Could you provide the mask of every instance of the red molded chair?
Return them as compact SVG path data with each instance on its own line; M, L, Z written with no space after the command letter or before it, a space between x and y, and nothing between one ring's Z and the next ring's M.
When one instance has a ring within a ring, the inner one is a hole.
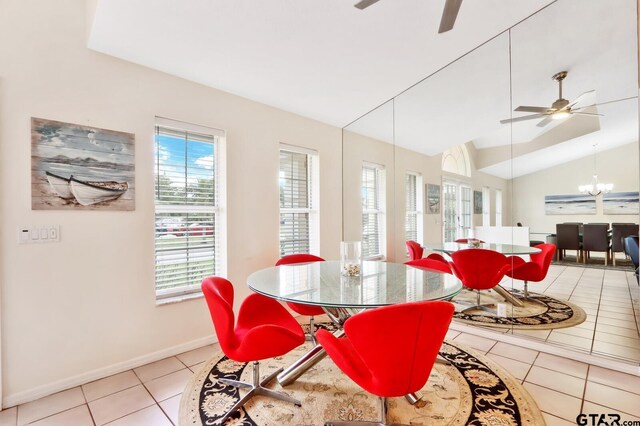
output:
M451 267L447 261L442 258L442 260L426 257L428 258L422 258L405 262L406 265L438 272L452 274Z
M546 276L554 255L556 248L555 244L539 244L534 247L541 249L540 253L530 255L531 261L527 262L523 259L517 256L511 256L507 258L511 265L511 269L505 274L512 278L524 281L524 299L538 301L535 299L530 299L528 292L528 281L539 282L543 280Z
M249 295L241 304L236 324L233 308L234 292L233 285L228 280L218 277L208 277L203 280L202 289L210 312L221 349L229 359L239 362L253 362L253 384L222 378L217 379L221 384L250 390L220 419L220 424L224 424L227 418L234 413L256 394L286 401L301 407L301 402L283 394L263 387L281 372L282 368L260 381L258 360L284 355L304 342L304 334L301 327L288 311L276 300L254 293Z
M288 307L298 314L308 316L310 317L309 328L309 339L316 345L315 335L314 316L321 315L325 313L322 307L291 302L286 302ZM321 261L326 261L323 258L309 254L293 254L291 255L287 255L283 257L276 262L275 266L290 264L314 262Z
M460 250L451 254L453 263L450 263L452 271L462 282L464 286L477 292L477 297L476 304L464 310L480 309L495 313L495 312L480 304L480 290L487 290L497 286L511 266L505 256L498 252L485 249L476 248Z
M419 243L416 242L412 240L407 240L406 243L410 259L410 260L414 260L422 258L424 250Z
M425 301L395 305L373 309L354 315L344 323L345 337L337 338L327 330L318 330L317 337L320 343L337 366L359 386L382 399L382 422L376 424L386 424L387 397L399 397L419 391L426 383L444 339L454 312L454 306L450 302L438 301ZM324 425L363 424L367 422L329 421Z

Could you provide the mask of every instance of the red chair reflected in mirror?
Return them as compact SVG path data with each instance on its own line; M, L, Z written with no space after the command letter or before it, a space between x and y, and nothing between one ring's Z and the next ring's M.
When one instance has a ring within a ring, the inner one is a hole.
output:
M422 258L424 250L420 244L414 241L410 240L406 241L406 243L408 251L410 260L414 260Z
M510 266L505 255L495 251L477 248L471 248L453 252L452 257L451 268L454 275L458 277L466 288L477 292L476 302L462 312L464 312L475 309L479 309L494 313L496 312L480 303L481 294L480 290L488 290L497 286L510 268ZM455 303L465 304L469 304L461 301Z
M534 246L542 251L541 252L530 255L530 261L528 262L517 256L511 256L507 258L512 267L507 271L506 275L512 278L524 281L523 299L528 300L536 301L538 300L529 298L528 287L528 282L540 282L546 277L550 265L553 259L556 249L556 245L547 243Z

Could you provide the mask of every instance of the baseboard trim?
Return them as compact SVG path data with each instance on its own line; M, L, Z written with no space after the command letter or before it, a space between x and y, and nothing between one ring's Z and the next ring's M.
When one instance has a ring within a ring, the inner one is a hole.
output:
M90 371L54 382L43 385L24 391L4 396L2 403L3 408L7 408L28 402L62 391L97 380L153 362L217 342L215 335L198 339L121 362Z

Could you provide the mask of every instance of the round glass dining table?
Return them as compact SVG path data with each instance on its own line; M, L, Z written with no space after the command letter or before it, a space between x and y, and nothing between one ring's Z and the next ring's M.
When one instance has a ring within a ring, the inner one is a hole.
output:
M437 243L424 245L424 248L429 250L448 253L449 254L461 250L479 248L496 251L505 255L526 255L535 254L541 252L541 249L534 247L518 245L495 243L482 243L477 247L471 247L466 243L446 242L448 243Z
M459 293L463 287L461 281L452 275L429 271L395 263L375 261L362 261L361 273L359 277L347 277L340 274L340 261L320 261L309 263L290 264L267 268L253 273L247 279L248 286L255 292L282 301L321 306L332 320L340 326L348 317L364 309L409 302L429 300L449 300ZM284 386L294 382L297 378L323 358L327 354L320 345L317 345L277 376L279 383ZM335 335L341 335L341 328Z
M340 261L323 261L318 262L283 265L260 270L250 275L247 280L249 287L255 292L278 300L332 308L370 308L401 303L428 300L449 300L462 290L462 283L455 276L420 269L397 263L374 261L363 261L360 277L347 277L340 274Z

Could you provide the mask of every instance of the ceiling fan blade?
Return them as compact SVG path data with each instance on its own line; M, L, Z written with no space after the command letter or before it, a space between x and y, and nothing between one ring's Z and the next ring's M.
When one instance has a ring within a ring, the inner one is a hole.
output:
M575 105L579 103L581 99L582 99L587 95L589 95L595 92L595 90L593 90L585 92L579 96L571 103L567 106L570 108Z
M362 10L374 4L380 0L362 0L360 1L354 5L357 8Z
M537 124L536 126L539 127L544 127L548 125L549 123L553 121L552 117L550 115L548 116Z
M511 123L516 122L534 119L540 118L545 116L545 114L531 114L533 115L528 115L526 116L509 119L501 120L500 123L503 124Z
M550 109L546 107L528 106L520 106L515 109L515 111L522 112L529 112L544 113L546 112Z
M604 116L604 114L594 113L581 112L573 110L572 109L572 114L578 115L591 116Z
M455 23L462 0L446 0L442 16L438 33L442 33L448 31L452 29Z

